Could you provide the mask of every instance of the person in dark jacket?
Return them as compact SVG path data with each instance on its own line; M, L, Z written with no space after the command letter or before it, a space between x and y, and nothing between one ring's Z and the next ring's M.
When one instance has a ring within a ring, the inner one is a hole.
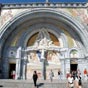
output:
M78 80L79 88L82 88L82 85L81 76L79 76L79 82Z
M35 70L33 74L33 80L35 88L37 85L36 85L38 77L37 72Z

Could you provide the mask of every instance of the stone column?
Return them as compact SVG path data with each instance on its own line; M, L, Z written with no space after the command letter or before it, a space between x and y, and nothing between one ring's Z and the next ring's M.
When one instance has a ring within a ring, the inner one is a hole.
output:
M69 70L70 72L70 60L66 58L62 59L61 60L61 66L62 76L63 74L62 79L66 79L66 75Z
M65 72L66 70L65 74L70 73L70 59L66 58L65 63L65 67L66 69Z
M61 66L62 75L62 79L66 79L66 57L65 56L66 52L64 48L62 48L60 52L60 56Z
M20 70L21 66L20 68L21 62L21 61L18 57L16 60L16 74L15 79L20 79Z
M2 64L3 62L2 67L3 71L2 69L2 75L4 79L10 78L9 77L9 59L7 57L3 57L3 61Z
M16 74L15 79L20 79L21 67L21 54L22 50L20 46L17 50L16 57Z
M26 79L26 73L27 61L27 57L28 56L24 55L23 64L23 70L22 74L23 72L22 76L23 74L23 79Z
M45 56L45 52L42 48L41 54L42 64L42 75L44 80L46 80L46 69L45 62L46 64Z
M61 69L62 75L62 79L65 79L66 78L65 71L66 70L65 65L65 59L61 59Z

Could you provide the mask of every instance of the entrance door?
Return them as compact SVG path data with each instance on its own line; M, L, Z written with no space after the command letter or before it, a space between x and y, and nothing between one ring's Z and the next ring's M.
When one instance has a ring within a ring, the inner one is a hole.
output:
M12 75L15 70L16 64L9 64L9 78L12 79L13 79L13 76Z
M70 71L72 72L73 71L77 71L77 68L78 64L70 64Z

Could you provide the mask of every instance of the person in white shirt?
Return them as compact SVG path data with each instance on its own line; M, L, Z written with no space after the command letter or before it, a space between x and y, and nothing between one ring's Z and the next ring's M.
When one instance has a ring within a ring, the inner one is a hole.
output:
M70 88L74 88L74 85L73 80L74 80L71 74L70 74L68 78L68 87Z
M79 88L78 82L79 80L78 81L78 76L76 76L74 82L74 84L75 88Z

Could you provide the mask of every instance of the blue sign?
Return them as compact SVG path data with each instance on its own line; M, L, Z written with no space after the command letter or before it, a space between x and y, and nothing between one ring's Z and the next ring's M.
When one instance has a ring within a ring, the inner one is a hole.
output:
M26 3L37 2L35 3L40 2L51 2L49 3L56 2L87 2L87 0L0 0L0 3Z

